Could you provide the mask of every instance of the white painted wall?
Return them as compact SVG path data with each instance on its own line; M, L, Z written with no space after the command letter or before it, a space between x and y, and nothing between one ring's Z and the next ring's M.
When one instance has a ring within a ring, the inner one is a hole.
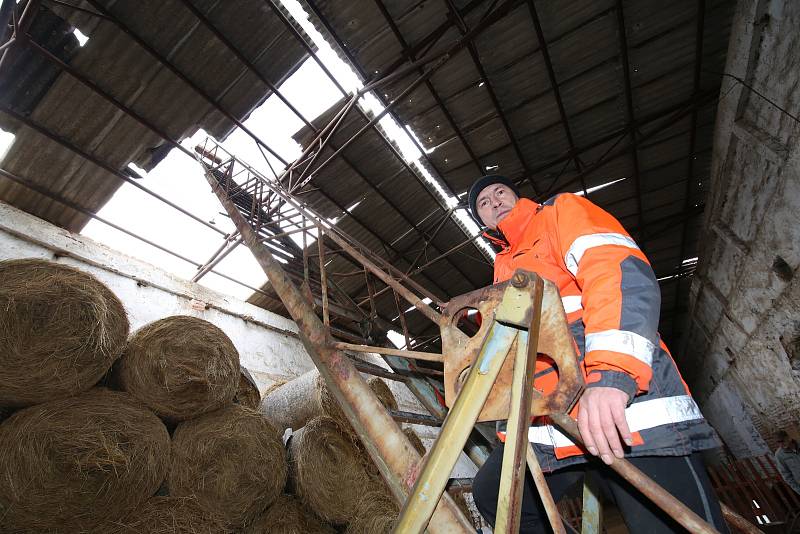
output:
M191 315L207 320L220 328L230 337L240 354L240 361L253 375L262 391L278 380L289 380L315 367L297 336L297 327L294 322L261 308L182 279L145 262L123 254L84 236L71 233L0 201L0 259L42 258L70 265L90 273L109 287L120 299L125 307L134 330L150 322L175 314ZM428 413L403 383L387 380L401 410L420 413ZM458 477L471 477L476 467L463 455L452 475ZM413 427L428 447L438 434L437 428L414 425ZM389 368L378 355L358 355L372 363ZM199 300L207 306L204 310L194 309Z

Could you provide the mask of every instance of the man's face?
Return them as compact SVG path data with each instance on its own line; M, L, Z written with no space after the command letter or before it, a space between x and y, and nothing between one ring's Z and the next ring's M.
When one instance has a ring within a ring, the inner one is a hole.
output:
M476 200L476 208L479 217L487 227L493 230L497 229L497 224L505 218L517 202L518 198L512 190L507 186L503 184L492 184L482 189Z

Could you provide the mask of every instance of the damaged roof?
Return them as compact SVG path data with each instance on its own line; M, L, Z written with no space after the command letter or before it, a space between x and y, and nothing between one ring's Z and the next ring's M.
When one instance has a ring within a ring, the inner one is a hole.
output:
M131 161L148 171L164 158L172 146L164 137L179 141L202 128L221 140L242 120L271 94L262 77L277 85L289 76L306 56L306 51L292 38L268 2L224 2L219 0L114 2L90 0L77 4L79 11L54 2L21 2L20 9L30 6L26 38L21 33L5 59L0 87L0 127L17 135L2 163L3 169L92 212L98 211L131 174L126 168ZM71 231L80 231L90 217L0 175L0 199ZM259 70L256 76L220 39L226 38ZM80 48L72 29L77 28L90 39ZM99 92L122 104L143 120L126 113Z

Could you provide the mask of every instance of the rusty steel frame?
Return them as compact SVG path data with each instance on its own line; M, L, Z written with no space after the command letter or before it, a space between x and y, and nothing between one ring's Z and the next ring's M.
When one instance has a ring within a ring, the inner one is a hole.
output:
M419 455L347 357L341 350L332 347L328 330L294 284L286 275L280 265L262 243L250 223L229 198L225 189L211 172L206 172L207 180L267 276L300 330L300 338L326 382L333 392L349 421L362 441L397 500L402 501L409 490L409 482L413 479L420 460ZM440 501L429 528L431 532L470 532L471 525L448 495ZM325 231L320 224L319 232Z
M375 420L363 421L358 416L371 412L370 401L359 394L359 386L355 385L361 378L353 379L345 364L343 371L341 362L344 354L333 345L326 328L319 320L310 306L273 258L268 249L263 245L245 217L227 196L223 187L211 173L206 173L209 182L247 244L253 251L282 300L303 332L302 338L310 352L317 356L316 361L326 379L333 383L337 399L342 403L348 416L363 439L367 448L398 499L402 500L418 471L419 465L413 466L408 460L384 456L398 453L403 447L397 447L380 440L380 432L392 431L385 428L378 430L379 424ZM276 184L271 184L273 191L287 203L302 211L309 221L316 221L321 238L324 233L360 262L373 274L392 287L397 293L420 309L430 319L444 325L453 320L452 316L463 303L457 300L448 304L448 314L439 314L423 304L419 298L361 254L331 227L327 227L315 216L286 193L277 188ZM615 461L611 467L682 524L694 532L713 532L703 521L624 459ZM561 392L546 399L534 400L535 413L549 413L552 419L574 439L581 442L575 421L565 414L577 395ZM471 411L475 411L473 421L478 419L484 403L456 410L457 400L451 411L450 419L458 420L472 417ZM433 450L423 470L429 474L449 462L453 451L441 452L433 462ZM452 437L442 440L451 446L456 443L466 442L471 426L458 428ZM486 392L488 398L497 375L501 374L503 363L494 358L496 369ZM420 497L412 494L404 508L419 506ZM490 333L505 328L493 322L488 327ZM518 300L517 308L524 307L525 301L530 308L530 300ZM569 367L562 362L559 368L564 376ZM475 365L469 375L479 374L480 365ZM516 287L522 284L515 276L510 283ZM483 290L496 293L500 287L492 286ZM559 386L569 388L568 380L561 380ZM558 300L551 296L548 307ZM507 320L509 312L503 311L501 316ZM506 339L510 351L513 338ZM533 324L531 317L526 315L527 324ZM432 528L438 528L442 523L431 523ZM326 368L327 363L337 366L330 369ZM460 413L459 418L453 415L454 411ZM449 505L445 497L444 508ZM558 340L565 335L557 334ZM231 156L231 162L237 161ZM514 333L512 337L516 338L518 334ZM386 414L390 420L392 415ZM501 304L506 304L505 298Z
M441 419L447 414L438 401L438 394L433 386L423 378L427 375L441 377L441 372L414 367L404 357L387 355L383 357L395 373L387 373L380 369L367 368L366 364L356 363L363 371L397 380L399 374L409 388L431 414ZM424 309L435 319L438 315L435 311L427 306L415 295L398 282L394 281L395 276L413 288L417 286L415 282L384 262L383 267L395 271L393 275L385 274L376 264L367 265L368 259L358 251L364 247L356 242L352 245L338 235L339 230L332 228L328 231L324 224L319 224L322 229L318 238L327 238L342 247L336 252L350 255L372 272L387 277L388 287L394 287L404 299ZM201 157L205 157L211 161L212 165L204 165L204 167L222 172L223 160L216 156L216 149L227 155L230 160L236 159L217 144L212 152L199 147L195 150ZM465 449L466 454L477 463L482 463L488 455L488 450L470 440ZM281 190L279 185L269 184L279 190L287 202L296 208L300 208L304 217L308 220L321 220L314 214L304 209L292 195ZM257 171L239 162L255 175ZM352 306L363 314L355 303L351 301ZM382 258L376 256L376 261L383 262ZM367 250L364 254L373 254ZM380 354L383 350L375 350Z

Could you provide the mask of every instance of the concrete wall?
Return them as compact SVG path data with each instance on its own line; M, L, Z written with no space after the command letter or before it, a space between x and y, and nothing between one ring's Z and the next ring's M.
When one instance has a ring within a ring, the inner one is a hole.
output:
M800 258L800 123L778 108L800 115L800 2L741 0L737 6L726 68L727 77L723 79L715 133L710 194L705 217L704 246L690 292L689 322L679 355L681 368L707 416L736 456L765 454L776 430L781 429L800 434L800 286L796 277Z
M240 354L240 361L253 375L262 391L277 380L289 380L315 367L297 336L297 327L294 322L271 312L179 278L152 265L121 253L81 235L71 233L8 205L0 202L0 260L19 258L43 258L74 266L90 273L109 287L125 305L133 330L157 319L178 314L200 317L218 326L230 337ZM402 410L419 413L428 413L403 383L387 380ZM474 475L475 466L463 454L452 476L467 477ZM438 428L414 425L414 429L428 448L438 434ZM366 361L389 368L378 355L362 355Z

